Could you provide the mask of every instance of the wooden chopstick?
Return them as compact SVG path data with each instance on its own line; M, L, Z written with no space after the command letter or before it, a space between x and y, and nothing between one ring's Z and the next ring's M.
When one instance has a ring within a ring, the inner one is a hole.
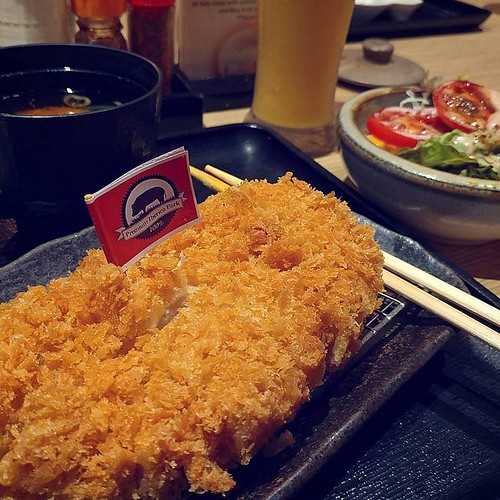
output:
M399 275L438 294L438 295L483 318L500 327L500 310L461 290L426 272L390 254L383 252L384 258L384 266Z
M192 177L197 179L203 184L208 187L218 192L224 191L232 186L230 184L222 181L216 177L193 166L189 166Z
M211 165L207 164L204 168L205 172L207 172L213 175L223 181L232 186L237 186L241 184L243 180L235 176L217 168Z
M500 327L500 310L474 297L428 273L386 252L382 251L384 258L383 280L385 285L412 301L454 325L481 339L490 345L500 350L500 333L474 319L440 299L428 293L414 284L415 283L436 293L442 297L487 320ZM207 164L204 172L194 167L194 175L202 182L210 177L220 182L227 183L225 187L240 185L243 181L237 177ZM218 191L213 180L208 180L208 186ZM405 280L401 276L410 280L411 282ZM200 173L205 175L202 179Z
M387 270L383 268L383 279L384 283L387 287L391 288L403 296L427 310L442 318L448 322L480 339L499 350L500 350L500 333L468 316L464 313L445 302L431 295L422 289Z

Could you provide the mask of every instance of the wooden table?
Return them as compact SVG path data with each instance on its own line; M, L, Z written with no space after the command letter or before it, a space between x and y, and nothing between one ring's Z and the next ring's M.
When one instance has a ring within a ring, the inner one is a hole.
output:
M393 41L396 53L417 62L429 71L429 75L439 75L446 79L454 79L461 75L500 91L500 68L498 51L500 46L500 2L494 3L479 0L469 1L479 6L487 6L493 13L480 32L402 39ZM468 272L500 297L500 241L475 246L457 246L426 240L426 245L447 257ZM208 127L242 122L248 110L244 108L226 111L206 113L204 117L204 124ZM316 159L322 166L341 179L346 180L348 176L341 154L337 151ZM352 91L338 86L336 100L339 105L356 94Z

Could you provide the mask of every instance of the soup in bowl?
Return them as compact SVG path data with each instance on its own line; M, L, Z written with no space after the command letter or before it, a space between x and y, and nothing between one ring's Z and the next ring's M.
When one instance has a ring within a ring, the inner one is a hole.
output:
M20 227L29 230L33 237L40 231L41 240L66 234L91 224L83 199L84 194L95 191L118 176L152 156L155 146L159 113L161 76L157 66L145 59L129 52L88 45L61 45L44 44L0 48L0 216L15 216Z

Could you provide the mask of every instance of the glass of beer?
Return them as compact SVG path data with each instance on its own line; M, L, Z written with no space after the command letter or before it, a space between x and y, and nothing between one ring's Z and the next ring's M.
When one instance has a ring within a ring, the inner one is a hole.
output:
M334 124L335 116L334 100L338 68L353 10L354 0L258 0L259 32L257 70L252 108L249 119L270 127L281 134L304 151L314 156L328 153L335 147L336 141Z

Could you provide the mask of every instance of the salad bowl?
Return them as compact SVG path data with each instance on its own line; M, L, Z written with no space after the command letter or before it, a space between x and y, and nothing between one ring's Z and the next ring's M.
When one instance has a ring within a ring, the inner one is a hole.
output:
M437 240L466 244L475 244L500 239L500 180L474 178L424 166L401 157L372 143L367 136L366 121L372 114L386 107L398 106L407 96L407 89L381 88L365 92L347 102L342 108L339 115L339 130L343 157L350 175L361 193L384 211L403 222L417 232Z

